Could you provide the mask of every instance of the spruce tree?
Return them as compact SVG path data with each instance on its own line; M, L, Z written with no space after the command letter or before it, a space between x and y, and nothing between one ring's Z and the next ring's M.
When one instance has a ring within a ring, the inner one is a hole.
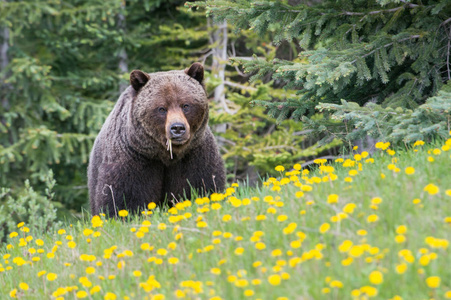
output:
M296 97L268 100L256 99L251 103L266 107L269 114L280 121L289 118L302 122L324 137L324 143L338 137L350 141L368 134L378 139L411 141L436 136L447 136L450 129L449 93L445 84L450 80L451 1L413 1L395 0L361 1L340 0L308 1L277 1L273 0L251 1L238 0L208 1L186 2L187 7L204 7L208 16L213 16L218 23L225 20L236 26L236 30L249 29L262 35L270 31L275 33L273 43L278 44L285 40L297 42L304 50L292 61L277 59L236 60L247 72L252 74L251 80L257 80L267 75L276 81L285 83L287 88L298 90Z

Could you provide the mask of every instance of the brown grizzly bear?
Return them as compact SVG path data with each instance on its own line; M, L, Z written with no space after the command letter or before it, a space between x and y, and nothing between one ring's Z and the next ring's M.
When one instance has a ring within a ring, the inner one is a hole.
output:
M200 63L195 63L185 70L153 73L148 74L138 70L131 72L130 77L131 85L123 92L96 139L90 157L88 172L88 182L92 215L103 212L113 216L121 209L136 212L146 207L150 201L160 205L165 201L172 202L191 195L191 187L201 194L223 190L225 186L225 169L213 135L208 125L208 101L203 83L204 69Z

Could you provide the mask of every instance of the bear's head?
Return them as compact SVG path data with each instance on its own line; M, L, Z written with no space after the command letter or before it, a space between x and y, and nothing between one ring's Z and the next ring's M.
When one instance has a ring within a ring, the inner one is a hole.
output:
M132 111L133 117L146 134L150 136L164 147L168 147L169 140L174 154L182 153L198 136L202 134L208 122L208 101L203 83L204 73L203 66L199 63L195 63L190 67L181 71L173 71L153 73L149 74L136 69L130 73L130 82L132 87L136 93L133 103Z

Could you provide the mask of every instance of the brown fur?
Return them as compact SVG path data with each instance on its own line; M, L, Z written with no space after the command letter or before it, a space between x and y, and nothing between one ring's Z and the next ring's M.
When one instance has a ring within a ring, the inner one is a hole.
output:
M223 190L225 186L225 169L214 138L208 126L208 102L202 82L203 78L203 66L196 63L184 71L173 71L148 74L140 71L133 71L130 76L131 86L124 91L107 119L95 141L91 154L88 170L88 182L92 215L104 212L113 217L118 210L125 209L135 212L141 210L150 202L160 204L167 200L178 200L191 195L190 185L200 193ZM183 124L185 132L181 138L175 138L171 132L174 124ZM172 137L172 159L165 143ZM165 114L161 109L166 109Z

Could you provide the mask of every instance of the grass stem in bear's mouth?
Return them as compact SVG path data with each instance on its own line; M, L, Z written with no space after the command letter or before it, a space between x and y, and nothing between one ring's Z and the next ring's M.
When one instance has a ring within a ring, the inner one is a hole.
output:
M171 159L173 159L172 150L172 146L171 139L168 139L166 144L167 146L167 151L171 151L170 152Z

